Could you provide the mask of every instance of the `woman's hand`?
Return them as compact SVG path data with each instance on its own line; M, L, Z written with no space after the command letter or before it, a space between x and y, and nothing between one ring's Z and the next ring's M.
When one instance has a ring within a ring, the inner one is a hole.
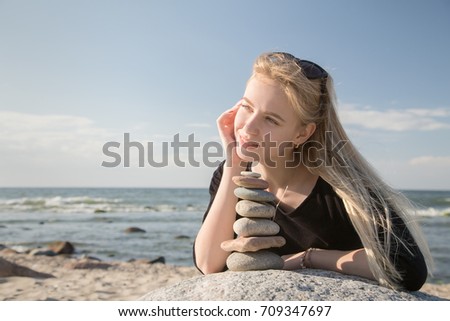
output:
M232 108L228 110L221 114L217 120L217 124L223 147L226 153L227 161L231 161L233 165L239 164L241 160L236 152L236 139L234 131L234 123L237 112L242 104L240 99Z

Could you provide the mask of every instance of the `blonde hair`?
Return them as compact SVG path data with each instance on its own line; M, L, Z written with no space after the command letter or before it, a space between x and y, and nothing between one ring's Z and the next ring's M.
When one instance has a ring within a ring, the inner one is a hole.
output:
M411 214L413 207L406 197L386 184L371 166L357 150L351 142L340 122L336 110L336 99L331 76L326 77L326 93L321 92L321 79L309 80L302 71L301 67L294 57L283 53L266 53L258 57L254 63L252 78L261 75L279 82L288 98L303 124L315 123L317 128L306 144L320 144L321 148L311 148L307 149L303 146L302 151L308 151L301 154L303 164L313 173L320 176L332 186L338 195L342 199L351 221L361 240L367 254L369 265L374 276L381 284L394 288L398 288L398 284L401 279L401 275L390 259L390 250L402 245L411 252L408 245L393 231L392 216L393 212L401 218L412 235L424 257L429 271L432 267L432 261L430 251L417 223L413 220ZM343 142L336 152L333 147L336 142Z

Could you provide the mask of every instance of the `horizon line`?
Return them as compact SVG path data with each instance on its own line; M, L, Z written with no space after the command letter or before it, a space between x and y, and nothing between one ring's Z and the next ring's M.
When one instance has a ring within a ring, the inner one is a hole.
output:
M200 187L188 186L0 186L0 189L11 189L15 188L20 189L27 189L27 188L31 189L35 188L36 189L52 189L50 188L59 189L57 188L64 189L127 189L125 188L134 189L209 189L209 186ZM394 188L395 190L402 191L425 192L450 192L450 188L448 189L429 188L427 189L421 188L423 189L415 188Z

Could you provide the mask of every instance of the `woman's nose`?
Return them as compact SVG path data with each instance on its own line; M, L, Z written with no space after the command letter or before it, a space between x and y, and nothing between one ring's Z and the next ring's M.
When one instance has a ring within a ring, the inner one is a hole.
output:
M257 122L257 118L255 114L252 115L252 116L246 119L243 129L244 134L248 137L245 138L250 138L257 135L259 131L258 125Z

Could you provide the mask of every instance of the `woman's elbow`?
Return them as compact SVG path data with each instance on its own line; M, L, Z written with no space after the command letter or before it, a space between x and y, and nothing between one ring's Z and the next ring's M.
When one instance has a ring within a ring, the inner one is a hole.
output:
M206 263L198 263L196 264L197 268L202 274L206 275L210 274L223 272L226 269L222 266L223 267L216 266L208 262L204 262Z
M405 277L404 278L402 284L405 289L409 291L415 291L419 290L423 286L426 281L428 274L426 267L423 269L416 270L411 273L411 272Z
M409 291L416 291L420 289L426 281L428 276L428 272L427 265L423 259L415 262L404 262L403 267L401 274L402 274L402 279L400 283L401 287Z
M201 270L204 275L212 274L221 272L221 270L212 268L208 266L207 266Z

